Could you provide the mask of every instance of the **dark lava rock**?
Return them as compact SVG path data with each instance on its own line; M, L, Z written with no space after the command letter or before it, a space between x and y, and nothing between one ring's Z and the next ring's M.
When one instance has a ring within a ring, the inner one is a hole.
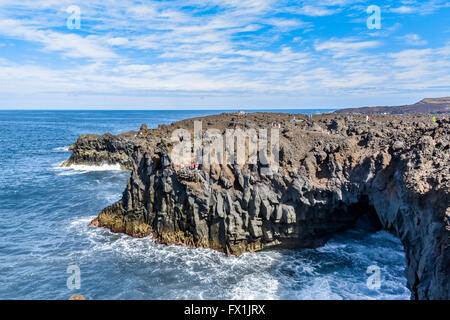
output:
M343 116L334 114L314 115L314 125L303 115L281 114L259 112L245 115L225 114L185 120L153 130L142 128L139 133L133 132L116 136L81 136L73 147L73 153L67 164L78 163L92 164L107 163L119 163L132 171L121 201L105 209L92 224L139 237L151 234L161 243L210 248L237 255L275 246L290 248L322 246L336 232L355 227L356 223L378 221L379 225L397 235L404 245L407 261L406 278L413 299L450 299L450 186L449 117L433 124L429 115L373 115L369 122L364 115ZM280 126L280 168L274 175L263 175L263 164L202 165L199 170L186 170L174 164L170 154L174 144L170 137L175 128L184 128L193 134L195 120L203 120L203 132L210 127L224 132L230 123L237 128L272 129L274 123ZM324 133L322 128L333 128L331 134Z

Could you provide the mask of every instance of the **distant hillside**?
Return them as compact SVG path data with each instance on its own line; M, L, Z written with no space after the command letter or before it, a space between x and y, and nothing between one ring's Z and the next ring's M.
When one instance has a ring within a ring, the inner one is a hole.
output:
M395 106L387 106L369 107L353 108L349 108L341 109L334 112L336 113L381 113L396 114L419 113L450 113L450 97L445 97L441 98L428 98L421 100L421 101L411 105Z

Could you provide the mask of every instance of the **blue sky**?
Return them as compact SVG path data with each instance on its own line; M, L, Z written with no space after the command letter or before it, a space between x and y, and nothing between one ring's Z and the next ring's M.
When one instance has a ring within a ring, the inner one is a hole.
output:
M417 1L413 0L394 1L322 0L311 1L271 0L214 0L130 1L0 0L0 108L86 109L184 109L345 107L375 105L391 105L413 103L425 97L450 96L450 2L438 0ZM366 11L370 5L378 5L381 11L381 29L369 29L366 22L370 15ZM76 5L80 10L80 29L67 28L67 19L72 15L66 9Z

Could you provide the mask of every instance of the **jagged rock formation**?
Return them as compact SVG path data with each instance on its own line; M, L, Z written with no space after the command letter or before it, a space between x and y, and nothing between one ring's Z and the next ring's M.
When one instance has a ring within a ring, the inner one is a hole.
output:
M445 97L441 98L427 98L420 101L412 105L394 106L365 107L359 108L349 108L341 109L334 112L341 113L345 114L350 113L378 113L399 114L422 113L433 113L437 114L444 113L450 113L450 97Z
M120 164L123 169L131 169L133 160L132 156L135 144L138 141L137 136L138 133L132 131L115 136L109 133L101 136L99 135L86 135L82 136L68 149L72 151L70 159L61 164L68 167L75 164L90 165L94 165L98 166L104 164Z
M139 132L123 136L81 136L74 146L70 163L118 163L131 168L131 175L121 201L103 210L91 224L138 237L143 237L151 234L162 243L211 248L232 254L257 251L267 247L278 246L293 248L321 246L336 232L350 228L363 221L392 231L400 238L405 248L407 261L406 278L414 299L450 299L450 154L449 117L432 122L431 116L421 115L395 116L374 115L370 122L362 115L318 115L309 120L304 116L289 114L254 113L245 115L223 114L197 119L190 119L148 130L143 126ZM273 123L280 124L280 171L273 175L261 175L261 164L230 165L203 165L200 170L185 170L174 164L171 154L174 144L170 139L174 129L183 128L193 132L194 120L202 120L204 129L215 128L223 132L227 128L271 128Z

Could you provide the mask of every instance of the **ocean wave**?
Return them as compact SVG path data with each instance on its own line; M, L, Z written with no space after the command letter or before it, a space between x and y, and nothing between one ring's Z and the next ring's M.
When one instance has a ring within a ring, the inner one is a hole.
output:
M377 261L382 271L382 288L377 291L370 291L366 286L367 274L366 267L374 263L373 256L379 253L384 254L387 248L396 250L399 241L392 237L386 232L380 232L366 237L358 241L344 237L333 240L321 250L268 250L253 254L246 253L239 257L233 256L229 257L222 253L209 249L161 245L151 237L136 239L123 234L117 234L105 229L88 227L89 222L96 216L89 216L76 219L68 223L67 232L87 241L81 250L72 254L87 261L108 259L113 256L117 268L110 272L120 272L133 279L133 288L140 288L139 297L151 299L242 299L246 300L265 299L409 299L409 294L401 271L397 271L388 264ZM115 293L115 298L128 298L126 289ZM375 249L370 243L383 241L380 247ZM351 255L351 259L341 262L342 255ZM394 265L402 262L401 257L397 257ZM393 246L385 239L396 240ZM364 251L361 246L368 246Z
M266 273L261 274L256 274L249 277L244 278L236 287L231 290L231 295L228 299L239 300L272 300L279 299L278 293L280 288L280 284L278 280L273 278L270 274Z
M109 203L113 203L121 199L122 195L121 193L112 194L106 193L108 194L102 194L97 197L101 199L107 199L105 200Z
M90 172L109 171L123 171L120 164L116 164L112 165L108 164L103 164L98 166L94 165L78 165L74 164L69 166L69 167L64 166L63 167L61 162L60 164L52 166L54 170L58 171L58 175L65 175L82 174Z
M70 150L69 151L70 146L65 146L63 147L58 147L51 149L54 151L65 152L69 152Z

